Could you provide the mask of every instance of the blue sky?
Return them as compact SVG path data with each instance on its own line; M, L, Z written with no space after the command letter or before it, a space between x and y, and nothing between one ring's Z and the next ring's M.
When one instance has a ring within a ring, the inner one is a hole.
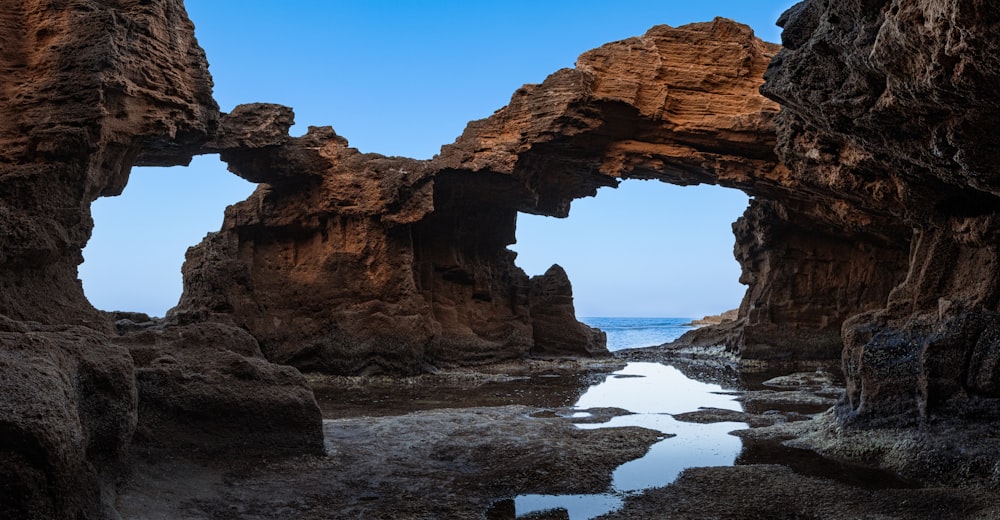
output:
M603 1L581 0L482 2L454 1L417 2L308 0L187 0L186 5L208 57L215 84L215 96L224 112L243 102L274 102L294 107L297 117L291 134L300 135L311 125L329 125L361 151L428 159L461 134L468 121L485 117L508 102L512 93L524 83L538 83L559 68L572 67L578 54L607 42L640 35L655 24L679 25L724 16L751 25L764 40L780 41L773 21L794 1ZM532 276L559 262L573 280L578 316L699 316L737 307L742 294L730 225L746 207L746 197L739 192L706 186L684 188L651 182L627 181L618 190L602 189L596 198L575 201L568 220L523 215L518 222L518 264ZM245 199L254 186L227 172L216 156L204 156L185 168L135 168L122 196L98 200L93 207L95 230L79 272L87 295L98 309L133 310L161 316L180 298L183 251L220 227L225 206Z

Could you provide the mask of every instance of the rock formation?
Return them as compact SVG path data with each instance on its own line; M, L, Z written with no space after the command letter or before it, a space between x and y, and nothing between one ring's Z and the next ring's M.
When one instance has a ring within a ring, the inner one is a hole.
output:
M94 309L84 297L76 269L92 227L89 204L98 197L122 192L132 165L185 165L213 132L219 115L204 54L193 37L193 28L179 0L134 1L46 0L34 2L0 1L0 201L0 407L0 518L113 518L112 487L137 431L169 432L171 425L226 433L232 448L270 449L254 443L287 434L304 443L293 450L299 454L323 449L318 410L302 377L265 361L253 348L255 342L244 334L237 350L226 349L235 342L213 341L208 353L196 355L197 345L183 342L184 353L174 352L174 339L204 330L228 337L217 325L203 324L165 334L140 347L146 359L118 341L112 318ZM288 426L271 422L270 434L224 430L223 420L283 409L279 418L298 418ZM256 390L233 396L225 389L233 378ZM214 404L229 410L225 416L191 415L191 409L211 409ZM199 379L211 390L191 383ZM212 358L208 364L193 359Z
M311 391L295 367L345 373L401 371L539 355L601 355L603 334L575 321L570 281L558 266L531 280L513 263L517 211L566 218L572 201L629 178L686 184L708 183L743 190L755 198L734 229L747 292L727 341L745 357L772 359L842 356L849 389L839 410L840 424L867 425L995 413L1000 391L1000 265L997 261L1000 197L996 138L999 7L978 0L802 2L782 16L784 49L759 41L746 26L721 20L675 28L656 26L643 36L613 43L581 55L575 69L560 70L538 85L525 85L491 118L470 123L464 134L429 162L359 153L329 127L291 138L292 110L274 105L245 105L221 115L213 99L207 65L180 0L0 1L0 392L0 517L112 518L113 483L129 455L195 448L215 457L261 450L282 454L322 452L321 423ZM183 300L165 321L97 311L85 299L75 271L92 227L89 206L97 197L121 193L133 165L183 165L200 153L219 153L236 174L261 185L250 199L228 209L223 227L188 253Z
M747 292L739 313L743 324L728 342L744 356L761 359L837 359L841 349L841 325L848 316L879 307L905 272L909 229L876 208L855 209L842 197L843 186L825 186L798 178L774 155L776 106L758 93L764 71L778 48L755 38L749 28L722 19L678 28L656 27L643 36L606 45L580 56L576 68L558 71L539 85L525 85L491 118L470 123L463 135L430 162L358 153L330 129L313 129L300 139L286 136L293 117L287 108L262 105L241 106L221 120L216 139L205 147L218 152L234 172L262 186L249 200L230 209L221 231L190 251L185 268L185 294L171 316L184 322L220 321L250 330L270 360L333 373L410 372L432 365L463 364L550 353L597 354L599 338L567 312L539 318L530 283L506 247L515 241L516 211L566 218L572 201L629 178L652 179L683 185L709 183L743 190L756 198L734 229Z
M778 152L797 180L811 191L839 193L841 212L850 220L865 219L866 234L846 236L861 247L870 248L875 237L885 246L909 244L909 254L901 271L879 254L872 257L873 280L893 281L893 290L879 306L851 317L843 326L843 358L849 391L840 416L855 422L887 422L891 416L908 420L946 415L1000 395L998 316L1000 298L997 247L1000 183L996 161L1000 147L995 128L1000 109L995 86L1000 78L1000 55L994 42L1000 22L1000 5L970 0L939 1L801 2L782 16L784 47L769 67L763 92L784 106L778 121Z
M566 218L572 201L627 178L655 179L676 184L710 183L741 189L760 198L741 221L739 252L750 288L742 314L748 318L742 349L756 357L837 357L841 323L848 315L881 305L893 282L879 277L872 256L890 265L905 258L905 244L855 245L833 210L795 192L798 187L775 155L774 117L779 107L757 93L765 69L778 47L759 41L746 26L721 19L680 28L656 27L643 36L606 45L580 56L576 68L558 71L539 85L525 85L491 118L470 123L463 135L429 162L358 153L330 129L313 128L302 138L287 137L292 114L280 106L244 105L221 120L217 140L206 147L219 151L235 173L262 185L250 199L229 209L222 230L191 250L185 265L185 293L170 316L183 322L218 321L244 327L259 340L269 359L307 369L343 373L379 371L413 372L429 365L463 364L550 353L593 355L602 351L598 334L574 320L570 288L560 270L529 282L506 247L515 241L516 211ZM565 287L561 312L541 308L539 287ZM776 256L795 258L801 269L793 274L773 267ZM765 197L790 199L782 205Z
M693 320L685 325L698 327L712 325L719 325L723 323L736 322L739 318L738 309L731 309L717 315L707 315L702 318Z

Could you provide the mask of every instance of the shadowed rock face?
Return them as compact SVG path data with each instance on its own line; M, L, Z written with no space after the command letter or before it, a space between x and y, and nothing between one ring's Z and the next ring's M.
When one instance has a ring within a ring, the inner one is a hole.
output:
M274 105L244 105L222 119L216 139L206 149L218 150L235 173L262 185L250 199L229 209L222 230L191 250L185 265L185 293L171 315L180 321L220 321L244 327L260 340L268 358L307 369L341 373L382 371L413 372L430 365L466 364L539 354L595 355L604 352L601 336L574 320L570 287L560 270L530 283L506 247L514 242L517 211L566 218L572 201L627 178L654 179L681 185L712 183L743 190L759 198L738 225L738 252L750 289L740 314L746 319L745 338L732 346L755 358L834 358L840 354L840 325L847 316L880 305L904 268L907 241L880 235L860 244L852 238L870 217L849 214L846 205L820 204L796 182L774 154L776 105L757 93L765 68L779 48L756 39L748 27L719 19L678 28L654 27L644 36L612 43L581 55L575 69L560 70L538 85L525 85L492 117L470 123L463 135L429 162L359 153L329 128L314 128L302 138L287 137L291 111ZM558 312L541 287L562 287ZM783 268L791 257L798 267L794 274Z
M214 131L219 115L204 54L193 37L193 29L180 0L132 1L128 0L0 1L0 385L0 518L113 518L113 487L137 432L182 426L209 434L222 430L227 437L216 444L231 450L265 450L263 439L285 435L302 443L289 451L314 453L322 449L319 411L301 375L271 364L254 350L227 350L235 341L224 339L241 331L221 332L211 346L193 346L184 337L218 325L201 324L162 335L142 348L147 352L169 353L177 345L185 346L186 353L137 359L130 344L119 344L112 318L92 307L85 298L76 271L93 225L89 205L97 197L121 193L132 165L185 165ZM220 428L220 424L260 412L289 420L289 425L270 423L267 432ZM223 402L229 414L218 416L190 414L191 409L212 409ZM245 390L236 396L224 390L235 379ZM177 439L163 436L156 444L171 446Z
M997 250L1000 180L996 160L1000 147L996 129L1000 108L996 87L1000 77L1000 57L995 36L1000 25L1000 8L995 3L964 0L900 2L896 1L802 2L782 16L784 48L769 67L763 93L784 105L778 120L778 153L799 180L815 190L838 190L853 214L875 214L870 225L875 234L910 246L905 269L884 303L845 322L843 359L849 387L841 415L861 422L895 416L914 418L945 414L972 401L1000 396L998 317L1000 290Z
M203 53L194 41L192 27L180 2L97 2L79 1L0 2L0 240L0 392L0 515L9 518L100 518L107 513L101 499L101 479L113 476L128 447L137 422L137 393L132 360L127 350L109 343L112 323L92 307L84 297L76 270L92 227L89 204L99 196L120 193L133 163L182 164L190 159L183 151L205 139L218 115Z
M97 2L81 0L73 1L4 2L0 15L0 93L3 103L0 137L4 144L0 153L0 266L0 315L50 324L80 324L98 330L109 330L84 297L75 272L92 227L89 206L98 196L120 194L133 164L171 165L188 163L191 148L206 138L218 115L204 54L193 38L193 28L179 2Z

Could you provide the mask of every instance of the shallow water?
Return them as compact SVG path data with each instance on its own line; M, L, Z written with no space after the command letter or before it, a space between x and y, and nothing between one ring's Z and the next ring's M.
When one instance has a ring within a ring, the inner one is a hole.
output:
M579 414L588 409L614 407L629 410L632 414L615 417L608 422L595 424L577 424L580 429L638 426L656 430L664 433L664 439L653 445L645 456L622 465L613 473L611 488L604 493L585 495L525 495L514 498L516 516L559 508L567 510L572 520L585 520L619 509L625 496L646 489L668 485L687 467L731 466L742 449L741 441L727 432L748 427L745 423L696 424L674 420L671 414L694 411L701 407L710 407L741 411L740 405L729 395L721 395L722 386L690 380L674 367L653 363L629 363L625 368L614 373L603 382L588 389L574 405Z
M623 464L614 471L610 488L601 493L577 495L525 495L498 501L486 518L508 520L528 514L556 509L566 510L572 520L589 519L620 508L627 497L650 488L670 485L685 468L747 464L783 464L802 474L834 479L860 488L901 488L913 485L886 472L836 463L807 450L798 450L773 443L742 441L728 432L749 427L746 423L730 422L703 424L674 420L673 415L708 408L764 413L763 406L783 412L796 411L803 405L790 403L747 406L736 400L745 390L776 389L760 383L778 374L755 373L749 380L740 373L707 373L705 367L677 365L686 370L658 363L642 362L618 363L613 361L581 370L570 365L501 376L462 371L414 378L335 378L312 381L324 418L397 415L435 409L523 405L543 409L531 416L547 418L562 416L577 420L578 429L638 426L662 432L662 439L651 446L645 456ZM595 417L609 417L608 411L589 413L590 409L622 408L632 413L594 424ZM801 413L816 413L826 408L814 407Z
M402 384L391 380L375 380L362 385L344 385L323 381L313 383L314 392L324 418L331 419L364 416L370 417L396 415L424 410L515 405L523 405L547 408L559 408L569 406L588 388L596 376L592 374L548 374L509 378L492 381L485 381L428 377L415 379Z

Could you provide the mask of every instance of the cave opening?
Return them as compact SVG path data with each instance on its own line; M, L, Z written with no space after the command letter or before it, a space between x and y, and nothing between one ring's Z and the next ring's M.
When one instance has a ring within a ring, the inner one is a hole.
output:
M608 332L608 349L650 346L671 340L685 330L680 326L692 320L738 308L747 288L739 282L741 269L733 254L734 240L732 225L746 210L750 199L741 191L712 185L680 186L657 181L628 180L616 188L601 188L596 197L575 200L568 218L562 219L519 213L517 224L517 243L510 247L518 253L516 264L530 276L540 275L553 264L562 265L572 282L576 315L583 322Z
M92 305L101 310L138 312L161 317L178 302L182 289L181 267L187 249L199 243L206 233L218 230L227 206L246 199L257 186L229 172L215 154L194 157L189 166L164 167L136 167L132 169L128 183L121 196L100 198L91 205L94 227L92 236L83 252L84 260L78 271L86 295Z

